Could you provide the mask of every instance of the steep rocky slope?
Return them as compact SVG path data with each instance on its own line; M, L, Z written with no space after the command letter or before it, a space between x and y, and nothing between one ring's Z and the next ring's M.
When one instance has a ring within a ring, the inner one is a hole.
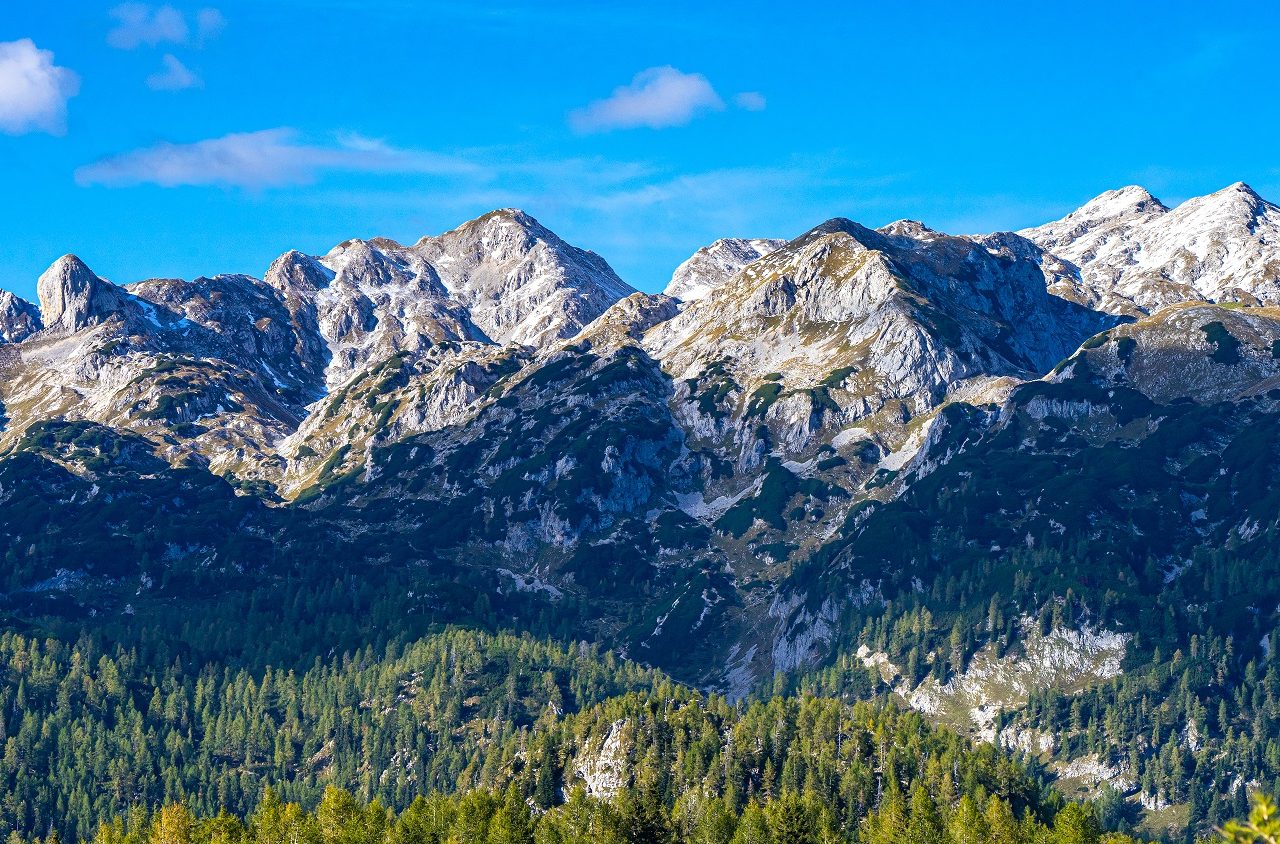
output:
M385 239L347 241L317 259L289 252L270 267L265 280L283 295L296 323L305 331L321 336L308 347L326 358L326 381L331 388L340 385L359 369L401 352L417 352L443 341L472 341L540 347L575 334L617 301L634 292L596 255L570 246L525 213L509 209L494 212L435 238L424 238L409 248Z
M39 308L7 291L0 291L0 342L10 344L20 342L42 328Z
M824 446L876 459L902 449L911 429L950 395L999 391L1001 378L1028 378L1049 368L1091 334L1115 321L1047 294L1046 263L1035 259L1036 247L1010 234L978 240L941 235L915 223L899 223L876 232L846 220L832 220L744 267L728 281L645 334L643 345L677 384L673 410L694 441L732 462L735 472L752 472L765 464L770 455L804 462Z

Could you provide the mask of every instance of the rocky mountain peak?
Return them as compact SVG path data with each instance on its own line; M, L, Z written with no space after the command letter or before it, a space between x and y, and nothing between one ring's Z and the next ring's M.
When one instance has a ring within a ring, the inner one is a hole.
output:
M1141 188L1130 187L1108 192L1060 220L1020 232L1042 248L1078 268L1077 290L1067 296L1092 307L1125 314L1148 313L1169 304L1191 300L1280 302L1280 209L1264 200L1242 181L1211 194L1190 199L1170 210Z
M0 290L0 343L17 343L41 329L42 325L39 310L36 306L7 291Z
M917 240L926 240L939 236L939 233L919 221L902 219L877 229L879 233L892 236L905 237Z
M786 241L777 239L722 238L700 249L684 262L678 266L663 293L687 303L704 297L743 267L783 246Z
M127 299L127 294L121 289L97 276L77 256L68 254L60 258L38 278L37 290L43 324L47 330L72 332L103 321L119 310Z
M1088 202L1072 213L1069 217L1083 220L1109 219L1137 214L1157 214L1165 212L1169 209L1146 189L1135 184L1118 189L1106 191Z
M665 294L648 294L637 292L618 301L581 331L570 342L583 345L597 351L621 346L640 341L648 330L677 316L680 309L680 301Z
M311 257L297 250L291 250L273 261L263 278L265 282L286 296L295 295L311 295L327 286L334 276L333 272Z
M886 244L885 237L880 233L861 224L843 217L837 217L828 220L804 233L791 243L809 241L832 235L846 235L867 249L882 250Z
M573 336L616 302L636 291L620 279L598 254L569 245L527 213L516 209L499 209L434 238L424 238L408 251L433 269L451 299L466 308L474 325L491 341L541 347Z
M1242 181L1236 181L1217 193L1229 193L1237 196L1246 197L1252 202L1266 202L1250 185Z
M554 248L571 248L556 234L541 224L538 220L520 209L504 208L489 212L465 223L450 231L435 237L423 237L415 245L413 249L431 251L432 245L445 241L454 249L472 250L491 259L502 260L516 254L527 252L543 242Z
M1197 218L1206 223L1224 223L1228 221L1247 224L1251 219L1280 211L1276 206L1268 202L1244 182L1237 182L1220 190L1202 197L1192 198L1175 210L1180 223L1185 224Z

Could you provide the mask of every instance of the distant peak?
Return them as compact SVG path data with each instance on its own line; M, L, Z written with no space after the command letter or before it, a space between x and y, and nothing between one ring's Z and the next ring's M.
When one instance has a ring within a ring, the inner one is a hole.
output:
M920 221L905 219L900 219L876 230L883 234L916 238L936 236L937 232Z
M1242 181L1238 181L1203 198L1208 200L1237 203L1243 203L1251 207L1257 207L1266 201L1250 186Z
M802 235L798 240L802 240L836 234L846 234L862 245L869 249L881 249L886 242L882 234L863 225L843 217L836 217L828 220Z
M264 276L264 281L273 286L280 288L305 281L315 286L321 286L333 274L313 257L296 249L287 251L272 262Z
M43 327L39 310L36 306L8 291L0 290L0 344L7 344L21 341Z
M1218 193L1231 192L1244 194L1261 199L1261 197L1253 188L1243 181L1237 181L1228 186Z
M1094 198L1069 216L1074 217L1102 218L1123 216L1134 213L1163 213L1169 209L1146 189L1135 184L1118 189L1107 191Z
M490 222L511 222L527 229L546 230L539 221L531 215L518 208L502 208L487 213L464 225L463 227Z
M561 239L540 223L537 219L518 208L501 208L486 213L462 224L438 237L424 236L414 246L420 246L446 238L461 236L465 237L474 236L474 233L492 231L494 226L515 225L531 238L540 239L555 243Z
M745 256L759 257L780 247L786 241L766 238L720 238L700 249L699 253L723 255L733 258Z

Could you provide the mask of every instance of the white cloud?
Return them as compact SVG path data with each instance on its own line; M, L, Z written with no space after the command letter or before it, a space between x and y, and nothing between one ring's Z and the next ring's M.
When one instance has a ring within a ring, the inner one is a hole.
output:
M197 43L203 44L220 34L227 24L221 12L215 8L202 8L195 15Z
M325 171L349 171L451 175L477 174L480 168L465 161L437 153L398 149L358 135L346 135L329 144L308 143L300 139L297 132L287 127L246 133L237 133L187 144L164 143L114 156L76 169L77 184L113 187L153 184L165 187L190 186L213 186L258 189L311 183Z
M188 68L172 54L165 54L162 59L164 69L147 77L146 85L153 90L162 91L177 91L204 86L201 78Z
M734 103L740 108L749 111L763 111L766 107L766 100L764 96L758 92L742 92L734 96Z
M107 40L110 45L120 49L131 50L144 45L153 47L163 43L186 44L191 40L191 28L184 13L169 4L157 6L139 2L126 2L112 8L109 13L117 24L108 32ZM220 10L207 6L197 11L194 16L195 43L201 46L219 35L226 26L226 21Z
M686 74L668 65L640 71L629 85L618 87L609 98L596 101L570 115L570 124L579 132L594 132L637 127L662 128L686 124L699 114L724 108L724 103L706 78L699 73Z
M78 93L80 82L78 75L66 68L55 66L53 52L39 49L29 38L11 42L0 42L0 132L15 135L38 131L59 135L65 133L66 101Z
M187 41L189 34L188 26L182 13L170 5L154 7L144 3L126 2L111 9L110 14L117 23L108 33L106 41L115 48L130 50L142 45L155 46L161 43L169 42L181 44Z

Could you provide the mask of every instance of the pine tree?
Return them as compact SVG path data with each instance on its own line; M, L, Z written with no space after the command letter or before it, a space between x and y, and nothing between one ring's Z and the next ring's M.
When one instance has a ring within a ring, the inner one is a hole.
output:
M489 844L533 844L533 825L529 809L513 784L507 790L502 805L494 815L490 823L488 838Z
M732 839L732 844L774 844L772 833L767 816L757 801L752 800L747 805L738 822L737 827Z
M771 822L774 844L816 844L817 839L813 823L805 808L793 792L789 792L774 802Z
M1054 818L1053 829L1053 844L1099 844L1100 832L1093 812L1075 803L1070 803L1061 809Z

